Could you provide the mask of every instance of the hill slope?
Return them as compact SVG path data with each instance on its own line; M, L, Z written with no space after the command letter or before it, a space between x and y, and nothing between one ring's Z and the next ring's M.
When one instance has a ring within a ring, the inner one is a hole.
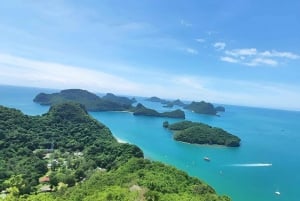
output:
M82 105L74 103L65 103L52 106L47 114L35 117L24 115L20 111L0 106L0 154L1 158L0 175L0 190L6 190L8 194L4 200L15 201L31 201L90 200L168 200L172 201L181 200L201 200L230 201L227 196L218 196L211 187L197 179L190 177L185 173L169 166L143 159L143 153L137 146L118 143L112 135L109 129L89 116ZM54 192L34 194L45 188ZM36 192L31 195L21 196L32 192Z

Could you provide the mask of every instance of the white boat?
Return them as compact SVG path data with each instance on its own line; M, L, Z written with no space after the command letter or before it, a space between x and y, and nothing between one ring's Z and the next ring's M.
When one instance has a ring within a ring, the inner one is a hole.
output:
M275 191L276 196L277 195L278 195L282 194L278 191Z
M210 160L210 158L209 157L205 157L203 158L204 160L209 162Z

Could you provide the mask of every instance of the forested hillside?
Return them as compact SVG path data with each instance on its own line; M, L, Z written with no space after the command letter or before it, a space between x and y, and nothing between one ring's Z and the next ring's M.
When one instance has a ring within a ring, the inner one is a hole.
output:
M112 135L108 128L90 117L82 105L74 103L66 103L51 107L48 113L34 117L25 115L17 110L0 106L0 189L4 200L11 201L19 200L30 201L91 200L167 200L194 200L229 201L229 197L216 195L214 190L206 184L195 178L190 177L184 172L158 162L152 162L143 158L143 153L137 146L118 143Z

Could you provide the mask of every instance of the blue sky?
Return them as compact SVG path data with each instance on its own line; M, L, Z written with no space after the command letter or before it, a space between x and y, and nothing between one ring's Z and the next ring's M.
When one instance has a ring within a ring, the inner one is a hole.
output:
M164 98L178 98L186 100L203 100L219 103L300 110L300 28L299 24L300 14L300 2L295 0L282 1L260 0L234 0L230 1L214 0L207 1L185 0L162 1L158 0L88 0L84 1L74 0L55 0L49 1L27 0L11 0L0 3L0 84L55 88L82 88L97 92L112 92L118 94L149 96L155 95Z

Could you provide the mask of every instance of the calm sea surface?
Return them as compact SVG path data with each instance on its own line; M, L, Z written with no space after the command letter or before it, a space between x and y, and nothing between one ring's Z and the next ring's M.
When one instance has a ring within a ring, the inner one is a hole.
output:
M215 188L219 194L229 195L235 201L299 201L300 191L300 112L230 106L225 105L226 111L219 117L201 115L186 111L186 119L194 121L206 123L210 125L220 127L238 136L243 140L240 148L228 148L217 146L200 146L187 144L174 141L171 133L162 127L163 121L175 122L179 120L161 118L134 116L130 113L122 112L95 112L89 113L95 118L108 126L117 139L138 145L144 152L147 158L167 163L185 171L192 175L200 178ZM22 110L25 114L38 115L48 111L48 107L35 104L32 100L38 92L55 92L55 90L50 90L31 88L0 86L0 104L9 107L13 107ZM161 111L165 111L161 104L148 102L138 99L142 104ZM212 162L203 161L203 156L208 156ZM274 191L280 191L281 195L276 195Z

